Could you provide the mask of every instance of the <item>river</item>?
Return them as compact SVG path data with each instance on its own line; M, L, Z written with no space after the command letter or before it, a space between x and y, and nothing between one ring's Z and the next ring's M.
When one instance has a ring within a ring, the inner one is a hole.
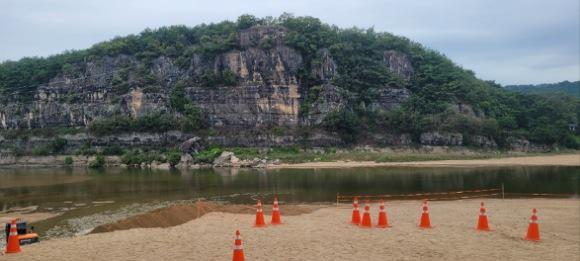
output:
M37 211L60 212L65 214L37 223L39 230L53 236L85 233L96 225L177 202L190 201L199 199L237 203L254 203L257 198L268 200L277 194L283 202L297 203L316 202L336 202L337 195L394 195L418 193L434 193L482 189L495 189L494 197L502 197L500 189L503 185L505 197L547 196L552 197L578 197L580 190L580 167L461 167L439 168L391 167L387 168L313 169L225 169L169 170L151 170L112 168L97 170L78 168L42 168L0 169L0 207L3 212L19 207L38 206ZM62 233L54 231L68 231Z

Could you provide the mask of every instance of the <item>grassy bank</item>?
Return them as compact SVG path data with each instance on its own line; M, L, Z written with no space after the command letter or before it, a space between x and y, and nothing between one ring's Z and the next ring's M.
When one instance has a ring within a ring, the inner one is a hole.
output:
M318 149L304 149L297 147L271 148L209 147L202 151L191 154L192 161L180 167L198 165L210 167L215 159L225 152L233 152L236 157L243 161L254 162L267 161L268 165L310 163L354 162L395 163L429 161L499 159L518 157L543 156L552 156L568 154L580 155L578 150L562 150L555 152L525 152L503 151L482 151L465 148L431 148L430 150L405 148L398 149L378 148L338 149L334 148ZM166 151L121 150L113 154L104 153L84 155L38 155L7 157L0 159L0 166L86 166L98 168L105 166L114 166L123 165L138 167L163 164L167 163L165 167L179 165L183 156L177 148Z
M302 150L295 147L289 148L274 148L265 150L261 150L250 148L227 148L222 150L235 152L236 157L242 159L265 158L273 160L277 159L284 163L328 162L339 161L362 161L385 162L433 161L436 160L458 160L481 159L527 156L550 155L577 153L575 150L569 150L556 152L542 153L509 152L503 151L477 151L465 149L454 151L432 151L434 152L405 150L398 151L377 149L363 149L341 150L331 148L323 150Z

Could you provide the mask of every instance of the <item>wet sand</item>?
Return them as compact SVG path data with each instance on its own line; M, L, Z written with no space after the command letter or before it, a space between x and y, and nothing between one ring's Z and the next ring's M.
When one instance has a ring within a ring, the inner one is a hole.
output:
M387 166L414 167L477 167L500 166L580 166L580 154L565 154L561 155L537 156L530 156L488 159L464 160L448 160L426 161L396 162L353 161L321 162L314 162L291 164L268 165L268 168L293 168L297 169L306 168L341 168L364 167L383 167Z
M253 228L254 215L217 212L212 212L181 225L165 228L140 228L45 241L24 247L21 254L0 256L0 260L203 260L231 260L234 233L237 228L241 231L247 260L495 260L580 260L580 199L487 199L486 203L492 232L477 232L475 228L479 207L479 200L440 201L430 202L430 212L433 229L423 231L417 227L421 206L421 201L387 201L386 206L392 228L384 229L363 229L350 224L351 207L347 204L325 207L311 213L294 216L284 216L284 205L281 205L283 225L260 228ZM532 208L537 208L542 240L539 244L521 239L526 232ZM372 219L376 223L377 205L371 207Z
M61 213L38 212L37 212L33 213L14 213L0 214L0 224L10 223L13 219L19 218L26 221L30 223L36 222L48 219L60 215Z

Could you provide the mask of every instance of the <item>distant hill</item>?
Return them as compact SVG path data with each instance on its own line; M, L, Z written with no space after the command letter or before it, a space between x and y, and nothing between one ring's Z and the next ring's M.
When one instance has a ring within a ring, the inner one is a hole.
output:
M522 93L535 93L539 94L552 93L563 93L577 97L580 97L580 81L571 82L569 81L564 81L557 83L546 84L528 85L511 85L505 86L506 89Z
M21 155L28 153L36 155L63 153L75 154L118 153L126 149L172 149L196 136L210 146L233 147L330 147L367 145L378 146L465 146L506 149L532 149L555 145L580 149L580 139L575 127L580 121L580 98L531 95L509 91L497 84L478 79L473 71L462 68L442 54L403 37L371 29L343 28L326 24L313 17L297 17L284 13L278 18L243 15L236 20L188 27L183 25L163 27L102 42L84 50L69 51L44 58L34 57L0 63L0 149ZM32 135L54 138L40 144Z

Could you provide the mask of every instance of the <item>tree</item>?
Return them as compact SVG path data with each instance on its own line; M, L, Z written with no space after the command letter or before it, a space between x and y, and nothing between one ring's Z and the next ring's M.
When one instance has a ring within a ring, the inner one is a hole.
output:
M246 14L239 16L237 19L237 26L238 30L241 30L249 28L255 25L257 25L260 20L255 17L255 16L247 14Z

